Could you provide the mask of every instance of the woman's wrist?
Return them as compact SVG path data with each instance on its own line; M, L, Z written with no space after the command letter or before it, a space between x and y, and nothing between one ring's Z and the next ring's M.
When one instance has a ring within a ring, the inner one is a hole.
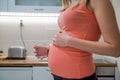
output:
M67 46L72 47L72 45L74 37L70 36L69 36L67 40Z
M80 47L80 44L82 41L83 40L75 37L70 36L72 37L69 37L67 42L67 46L76 48Z

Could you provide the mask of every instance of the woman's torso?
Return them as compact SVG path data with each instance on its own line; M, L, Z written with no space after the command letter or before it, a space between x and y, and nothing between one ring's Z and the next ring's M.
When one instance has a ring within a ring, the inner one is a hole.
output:
M63 77L68 78L82 78L88 76L89 76L94 73L95 69L94 62L93 64L92 58L92 54L88 52L77 49L70 47L64 47L64 48L51 45L50 48L49 54L48 58L49 66L53 74ZM94 15L94 14L87 9L85 4L83 3L79 4L76 8L69 8L65 10L65 11L61 13L58 19L58 24L61 30L63 30L69 34L70 35L74 37L75 37L86 40L94 41L98 41L100 37L100 32L98 24Z

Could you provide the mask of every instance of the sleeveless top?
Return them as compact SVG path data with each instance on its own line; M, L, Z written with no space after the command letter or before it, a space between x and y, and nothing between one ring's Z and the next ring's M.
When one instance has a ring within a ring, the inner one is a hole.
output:
M48 58L48 64L50 68L52 73L58 76L65 78L83 78L92 75L95 71L95 67L92 56L92 53L80 50L81 49L78 49L70 47L60 47L52 45L50 47ZM58 19L58 24L60 28L60 29L65 31L70 35L74 37L75 37L86 40L93 41L98 41L100 37L101 33L95 16L94 13L93 13L87 9L85 4L84 3L80 3L77 7L73 8L69 8L62 12L61 13Z

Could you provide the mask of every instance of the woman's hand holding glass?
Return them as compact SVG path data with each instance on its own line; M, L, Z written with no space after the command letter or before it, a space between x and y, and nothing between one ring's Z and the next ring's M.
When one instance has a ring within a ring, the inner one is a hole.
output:
M36 57L41 60L44 58L46 58L48 56L49 48L50 47L38 46L34 46L34 50L36 50L34 52Z

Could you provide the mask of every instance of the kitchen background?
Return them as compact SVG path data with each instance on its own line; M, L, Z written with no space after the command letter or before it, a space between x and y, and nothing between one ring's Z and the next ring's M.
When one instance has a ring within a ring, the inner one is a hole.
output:
M13 17L9 17L9 20L8 18L6 19L0 19L0 47L4 52L5 53L9 53L7 52L9 47L12 46L23 46L23 44L21 40L20 31L21 27L20 25L20 21L23 20L22 23L23 23L22 32L25 45L25 46L27 50L27 54L30 55L34 55L33 52L33 47L36 45L40 45L49 46L49 45L52 40L52 39L57 31L58 31L57 21L57 17L40 17L37 19L33 18L25 19L21 18L23 19L16 18L18 19L14 18L13 20Z
M57 20L59 13L35 13L34 15L31 13L27 14L26 16L25 12L23 16L23 13L18 13L20 11L21 11L20 7L19 7L16 8L14 5L12 8L12 3L7 2L6 7L5 5L5 1L7 0L0 0L0 11L1 9L0 16L0 48L7 56L8 50L8 48L11 46L24 46L21 40L21 33L24 40L25 46L27 50L27 55L34 55L34 51L33 49L34 45L40 45L49 46L49 45L52 40L54 36L58 31L59 29L57 24ZM120 27L120 0L112 0L112 3L114 6L119 27ZM3 12L9 11L14 11L15 9L17 13L4 13ZM4 1L4 4L1 2ZM8 1L12 2L11 0ZM18 12L17 9L17 8L18 8ZM14 16L17 15L19 16ZM21 32L22 29L22 34ZM102 42L102 37L101 40ZM21 25L22 23L22 27ZM7 11L4 11L5 10ZM33 17L30 17L31 16Z
M53 76L51 74L49 67L47 66L47 62L45 61L38 60L34 55L34 51L33 47L36 45L40 45L49 46L54 36L59 30L57 23L57 20L59 13L58 13L61 7L59 6L61 5L60 2L62 0L0 0L0 55L1 53L1 49L6 56L7 56L9 47L14 46L25 46L27 50L27 59L23 60L1 60L0 58L0 80L47 80L53 80ZM106 56L94 55L94 62L96 66L96 73L98 77L99 80L120 80L120 58L115 58ZM120 29L120 0L111 0L115 10L117 21ZM100 40L101 41L103 41L102 36Z

